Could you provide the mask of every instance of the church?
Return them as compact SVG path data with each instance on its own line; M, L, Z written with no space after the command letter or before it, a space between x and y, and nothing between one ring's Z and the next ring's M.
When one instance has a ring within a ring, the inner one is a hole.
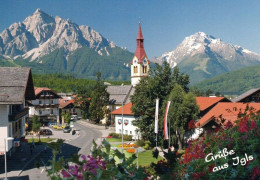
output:
M132 135L134 139L140 138L140 134L138 132L137 127L132 125L132 121L135 119L133 114L131 111L132 104L131 101L131 97L134 93L135 89L135 86L139 84L140 80L144 77L149 76L150 66L150 62L146 54L144 47L144 40L140 22L139 27L137 35L136 43L136 50L133 58L131 62L131 85L111 86L107 86L107 90L110 95L110 101L108 107L111 113L108 118L111 122L115 124L116 132L117 133L121 134L122 132L127 135Z

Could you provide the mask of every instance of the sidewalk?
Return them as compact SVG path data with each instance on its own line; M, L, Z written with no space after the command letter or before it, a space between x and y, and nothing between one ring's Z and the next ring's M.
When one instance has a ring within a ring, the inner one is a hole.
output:
M36 145L35 148L31 154L30 147L30 146L27 142L20 151L18 148L12 155L10 158L7 154L7 159L8 167L7 169L8 177L12 177L19 176L23 169L38 156L44 148L42 147L45 145ZM1 158L0 161L0 178L4 178L5 177L4 166L4 158Z

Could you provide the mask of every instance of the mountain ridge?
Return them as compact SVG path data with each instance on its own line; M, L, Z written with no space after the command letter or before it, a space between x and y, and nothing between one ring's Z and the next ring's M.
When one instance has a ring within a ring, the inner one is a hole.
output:
M160 57L156 58L155 61L160 63L163 61L167 61L172 68L178 66L182 72L187 73L190 77L192 84L194 84L198 82L215 76L223 73L239 69L245 67L260 64L260 55L251 51L240 46L225 43L218 38L216 38L203 32L198 32L194 34L185 38L173 51L169 51L165 53Z

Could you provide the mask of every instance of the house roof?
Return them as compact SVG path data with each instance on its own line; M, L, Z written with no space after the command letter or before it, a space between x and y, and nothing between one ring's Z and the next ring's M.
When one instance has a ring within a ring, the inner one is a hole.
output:
M61 109L65 108L70 104L74 104L75 100L74 102L74 99L68 100L67 101L65 97L65 99L63 98L61 99L59 99L59 108Z
M231 121L230 122L234 123L235 120L237 120L237 115L238 117L239 112L244 112L247 106L252 107L257 111L259 111L260 109L260 103L240 103L224 102L220 102L214 107L197 122L196 125L198 127L202 127L204 126L212 120L219 118L221 115L222 117L223 118L227 120L225 122Z
M41 94L42 92L47 91L53 93L56 97L54 98L61 98L56 92L52 90L47 87L36 87L34 88L35 92L35 96L37 96Z
M125 105L124 104L123 108L121 107L111 112L111 114L118 115L122 114L123 112L123 115L134 115L131 110L132 104L133 103L129 103Z
M254 93L258 91L260 91L260 87L258 88L252 89L244 93L237 97L232 99L231 101L234 102L241 102L241 101L249 96Z
M134 87L130 85L126 85L122 86L107 86L107 92L110 94L109 99L109 104L120 104L120 106L123 102L125 104L130 102L130 96L133 95L134 91Z
M20 67L0 67L0 104L22 104L24 100L31 100L35 99L35 96L33 82L30 68Z
M226 98L224 97L196 97L196 101L200 108L200 111L203 111L213 105Z

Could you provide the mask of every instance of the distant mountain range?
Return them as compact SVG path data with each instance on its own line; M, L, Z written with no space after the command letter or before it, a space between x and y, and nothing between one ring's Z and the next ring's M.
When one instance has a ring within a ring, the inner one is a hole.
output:
M68 73L76 77L85 78L94 78L97 72L102 72L103 78L111 80L130 80L130 63L134 54L123 48L117 46L111 41L107 39L90 27L84 25L80 26L71 21L49 15L38 8L32 15L28 17L22 22L15 23L11 25L0 34L0 66L25 66L32 67L33 72L42 73ZM260 64L260 56L257 54L241 47L225 43L220 40L201 32L199 32L186 38L179 44L175 50L163 54L161 57L154 59L154 62L161 63L163 60L169 62L172 68L178 65L179 69L190 76L191 84L195 84L206 79L211 78L217 75L249 66Z
M189 75L191 80L192 84L211 78L217 75L249 66L260 64L260 55L236 45L227 44L218 39L208 35L203 32L199 32L185 38L173 51L164 53L162 56L152 61L160 63L163 61L167 61L173 67L178 66L181 71Z

